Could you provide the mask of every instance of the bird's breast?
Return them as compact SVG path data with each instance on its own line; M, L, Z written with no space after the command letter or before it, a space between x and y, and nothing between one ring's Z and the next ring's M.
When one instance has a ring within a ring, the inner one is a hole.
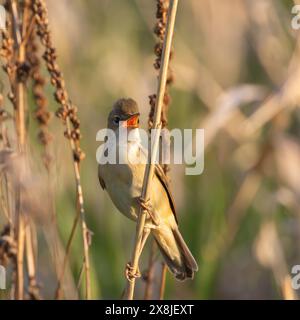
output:
M138 208L137 199L141 194L143 180L145 167L145 164L132 164L128 161L124 161L129 158L124 154L122 148L118 147L119 154L123 161L122 163L112 164L105 164L99 165L99 170L101 177L104 181L108 194L119 211L131 219L136 219L138 212ZM128 154L133 157L135 152L139 152L138 147L129 143L128 146Z

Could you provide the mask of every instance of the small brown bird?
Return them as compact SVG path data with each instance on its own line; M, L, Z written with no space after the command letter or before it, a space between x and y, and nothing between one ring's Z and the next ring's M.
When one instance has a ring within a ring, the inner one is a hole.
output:
M146 166L144 161L136 162L128 161L129 156L132 159L139 156L147 160L147 151L141 144L139 129L139 110L136 102L132 99L120 99L114 104L113 108L108 117L108 128L113 130L116 135L116 143L115 147L118 153L120 151L117 164L99 164L98 171L99 180L103 189L106 189L111 199L120 212L129 218L136 221L139 213L139 209L141 205L148 211L145 226L143 240L143 246L149 234L151 231L155 239L167 265L176 278L183 281L187 278L193 278L194 272L198 270L197 264L179 231L173 198L170 191L167 179L160 165L155 165L155 174L152 182L149 202L146 204L140 200L145 169ZM127 149L123 148L122 142L119 138L119 126L126 127L131 136L130 141L126 141L127 145ZM126 150L127 154L122 153L122 149Z

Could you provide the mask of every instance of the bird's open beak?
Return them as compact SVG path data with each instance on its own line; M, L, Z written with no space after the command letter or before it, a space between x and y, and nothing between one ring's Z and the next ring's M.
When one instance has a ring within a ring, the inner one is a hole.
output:
M139 113L135 113L137 114L130 115L128 119L124 121L124 127L131 128L138 128L139 124L139 118L140 114Z

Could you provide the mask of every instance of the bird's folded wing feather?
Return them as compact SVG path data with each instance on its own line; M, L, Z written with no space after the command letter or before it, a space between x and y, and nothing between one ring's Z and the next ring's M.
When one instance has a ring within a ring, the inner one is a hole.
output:
M103 190L106 188L105 183L101 176L100 171L100 166L98 166L98 178L101 186Z
M162 168L160 164L155 164L155 169L154 173L164 188L167 194L169 200L170 206L174 216L176 222L178 225L178 221L175 207L175 203L174 199L170 190L170 186L168 180L168 179ZM148 157L148 151L142 146L139 147L146 158Z
M170 190L170 187L167 176L165 174L162 168L159 164L156 164L155 167L155 174L163 186L168 196L169 202L175 219L177 224L178 224L178 221L176 212L174 199Z

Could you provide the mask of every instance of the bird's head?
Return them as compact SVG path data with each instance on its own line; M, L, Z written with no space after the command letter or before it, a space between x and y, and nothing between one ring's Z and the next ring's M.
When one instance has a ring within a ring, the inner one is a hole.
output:
M118 100L114 103L112 110L109 115L108 120L108 128L113 130L115 131L116 130L121 126L128 129L128 130L139 127L139 117L140 115L137 103L132 99L131 98L125 99L127 98L123 98Z

